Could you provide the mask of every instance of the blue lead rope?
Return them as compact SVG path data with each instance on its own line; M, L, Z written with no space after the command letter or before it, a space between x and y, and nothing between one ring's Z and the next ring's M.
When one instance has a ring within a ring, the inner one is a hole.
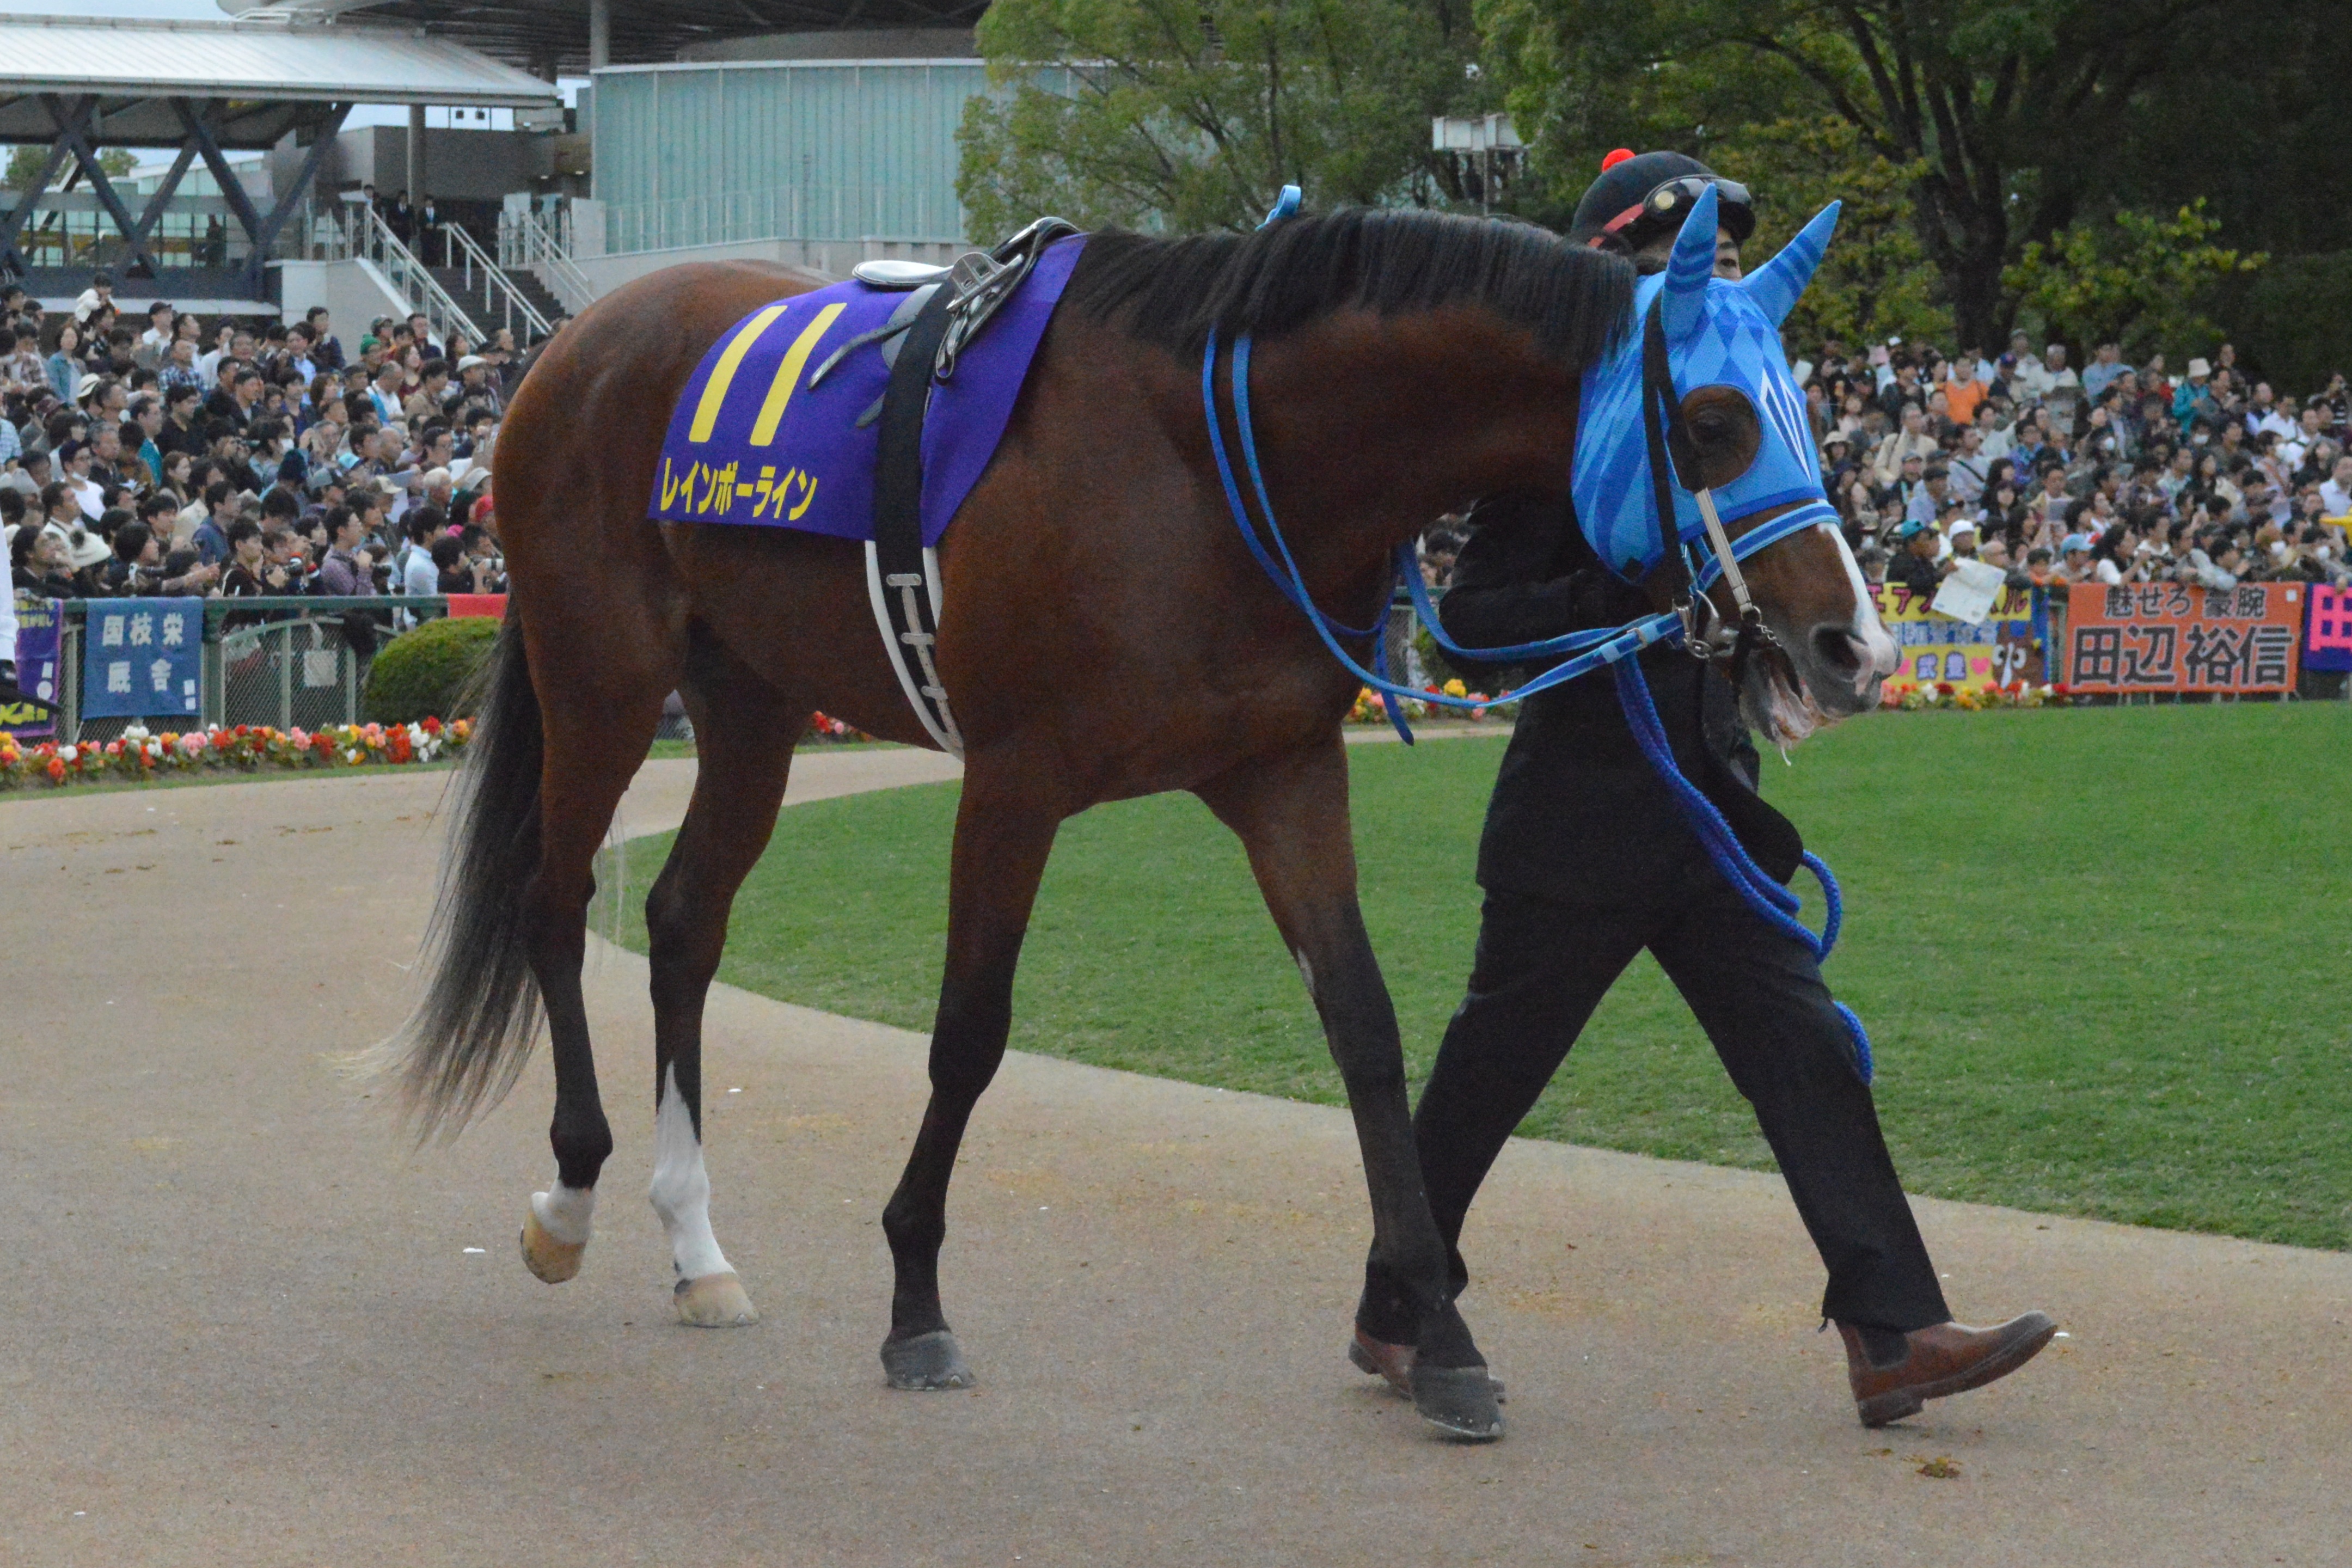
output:
M1718 870L1761 919L1798 942L1820 963L1831 955L1841 931L1843 913L1842 891L1828 864L1808 850L1801 860L1822 885L1825 902L1824 926L1818 937L1796 918L1801 900L1757 864L1715 805L1685 777L1675 759L1647 684L1637 661L1625 661L1613 671L1621 707L1646 759L1666 784L1679 811ZM1857 1015L1843 1003L1832 1000L1851 1037L1854 1070L1865 1087L1873 1081L1875 1063L1867 1033Z
M1679 616L1664 612L1615 628L1574 632L1544 641L1475 650L1462 648L1445 635L1409 542L1398 547L1397 564L1419 618L1444 651L1495 664L1566 656L1561 662L1510 691L1481 700L1411 689L1390 679L1386 653L1386 606L1370 628L1349 627L1317 606L1276 520L1255 446L1248 397L1250 339L1245 333L1234 343L1229 378L1244 464L1274 550L1269 552L1250 518L1224 441L1213 392L1218 341L1213 329L1203 353L1202 388L1212 450L1224 495L1248 551L1280 594L1305 616L1336 660L1380 696L1390 721L1405 744L1414 741L1400 699L1463 710L1475 710L1519 700L1603 668L1613 668L1621 706L1639 745L1717 869L1760 918L1802 944L1817 962L1827 959L1843 924L1843 895L1828 865L1808 851L1801 859L1824 889L1825 927L1818 936L1795 918L1800 899L1757 864L1717 807L1682 773L1675 759L1635 655L1654 644L1676 644L1685 633ZM1732 547L1739 560L1798 531L1837 518L1824 501L1801 505L1738 537ZM1874 1076L1874 1059L1865 1029L1851 1007L1832 1002L1851 1037L1854 1071L1866 1087ZM1339 645L1339 637L1373 639L1373 668L1367 669ZM1721 574L1720 563L1710 553L1692 577L1693 592L1705 591ZM1267 222L1286 215L1279 205Z

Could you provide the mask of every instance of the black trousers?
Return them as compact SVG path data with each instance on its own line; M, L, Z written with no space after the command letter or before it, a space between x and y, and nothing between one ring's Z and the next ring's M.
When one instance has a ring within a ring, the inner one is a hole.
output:
M1469 1279L1457 1245L1465 1213L1503 1144L1538 1099L1601 1000L1639 951L1648 947L1687 1003L1757 1117L1829 1274L1823 1315L1909 1331L1951 1317L1882 1136L1871 1094L1853 1069L1851 1039L1809 951L1755 914L1700 857L1655 907L1570 904L1510 891L1488 891L1468 992L1450 1025L1414 1119L1420 1156L1435 1217L1450 1249L1455 1293ZM1358 1321L1370 1334L1393 1342L1411 1340L1412 1317L1375 1256Z

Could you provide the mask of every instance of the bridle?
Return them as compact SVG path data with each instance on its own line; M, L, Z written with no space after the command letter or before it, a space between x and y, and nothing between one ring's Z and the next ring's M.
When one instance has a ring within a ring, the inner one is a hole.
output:
M1782 649L1752 598L1738 563L1741 558L1764 547L1748 542L1758 533L1768 533L1767 543L1819 521L1803 504L1741 537L1738 549L1722 523L1710 487L1702 482L1697 451L1685 422L1668 359L1661 296L1645 313L1643 332L1643 412L1660 548L1660 571L1664 572L1672 610L1682 625L1685 648L1702 661L1729 660L1727 674L1737 687L1757 648ZM1676 482L1691 492L1700 513L1717 571L1734 596L1738 625L1727 625L1700 587L1685 545L1674 523L1672 486ZM1794 517L1801 520L1784 529L1775 526Z
M1486 663L1559 661L1510 692L1476 701L1405 687L1389 679L1382 620L1364 628L1347 626L1315 604L1279 526L1261 471L1249 402L1251 337L1241 333L1233 343L1226 374L1239 452L1258 513L1254 520L1227 447L1215 392L1221 342L1214 329L1206 336L1200 388L1213 461L1228 507L1247 550L1284 598L1300 610L1336 660L1378 694L1402 739L1412 740L1397 698L1467 710L1517 700L1627 658L1653 644L1680 639L1701 660L1729 659L1727 673L1737 685L1758 647L1781 648L1752 599L1738 563L1785 538L1837 519L1833 510L1819 497L1800 502L1733 539L1723 524L1710 488L1696 482L1698 460L1672 379L1660 295L1645 313L1643 330L1643 412L1652 479L1661 569L1666 571L1672 610L1614 627L1575 632L1538 642L1471 650L1447 637L1424 584L1411 541L1396 547L1396 578L1404 581L1422 625L1444 652ZM1673 484L1692 491L1703 520L1709 556L1695 563L1675 520ZM1738 616L1736 627L1724 623L1705 594L1718 578L1730 585ZM1289 185L1265 221L1269 225L1297 211L1298 188ZM1340 645L1340 638L1372 641L1373 667L1367 668Z
M1673 608L1619 626L1575 632L1534 643L1475 649L1461 647L1446 635L1422 576L1411 541L1396 548L1396 577L1404 581L1422 625L1443 651L1475 661L1496 663L1561 660L1511 691L1476 701L1405 687L1389 679L1381 622L1361 628L1346 626L1315 604L1275 516L1256 450L1249 395L1251 337L1244 333L1234 342L1226 370L1238 450L1258 515L1254 520L1228 447L1214 391L1221 341L1212 330L1203 352L1201 388L1213 458L1231 514L1250 553L1281 595L1301 611L1336 660L1382 698L1391 723L1407 741L1412 737L1396 698L1466 710L1515 701L1622 660L1654 643L1682 640L1702 660L1731 659L1728 673L1737 682L1757 647L1780 647L1761 619L1738 563L1774 543L1835 518L1822 500L1801 503L1733 539L1723 526L1709 489L1689 486L1698 500L1711 550L1695 564L1675 522L1668 468L1667 441L1673 439L1696 457L1665 363L1664 332L1654 306L1644 337L1644 421L1651 447L1663 569L1669 571ZM1723 623L1705 594L1719 578L1731 585L1740 618L1736 629ZM1371 640L1374 664L1369 669L1340 645L1340 638Z

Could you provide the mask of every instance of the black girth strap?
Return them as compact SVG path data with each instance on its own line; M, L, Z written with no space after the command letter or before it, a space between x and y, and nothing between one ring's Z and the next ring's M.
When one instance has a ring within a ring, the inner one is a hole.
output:
M877 622L886 628L888 648L907 697L931 736L951 753L961 756L962 744L935 660L938 617L936 568L922 545L922 435L936 356L949 326L950 289L938 288L900 339L880 411L874 499L874 541L868 547L868 582Z

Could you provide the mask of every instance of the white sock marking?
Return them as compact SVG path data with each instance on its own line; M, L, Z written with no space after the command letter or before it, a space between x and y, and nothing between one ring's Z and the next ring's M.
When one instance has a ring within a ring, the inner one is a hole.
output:
M655 1167L648 1196L669 1237L675 1268L682 1279L733 1271L715 1238L709 1217L710 1185L691 1116L677 1088L674 1066L667 1069L656 1119Z
M532 1211L542 1229L555 1241L567 1246L583 1246L590 1239L595 1198L594 1189L572 1189L558 1182L551 1192L534 1193L531 1201Z

